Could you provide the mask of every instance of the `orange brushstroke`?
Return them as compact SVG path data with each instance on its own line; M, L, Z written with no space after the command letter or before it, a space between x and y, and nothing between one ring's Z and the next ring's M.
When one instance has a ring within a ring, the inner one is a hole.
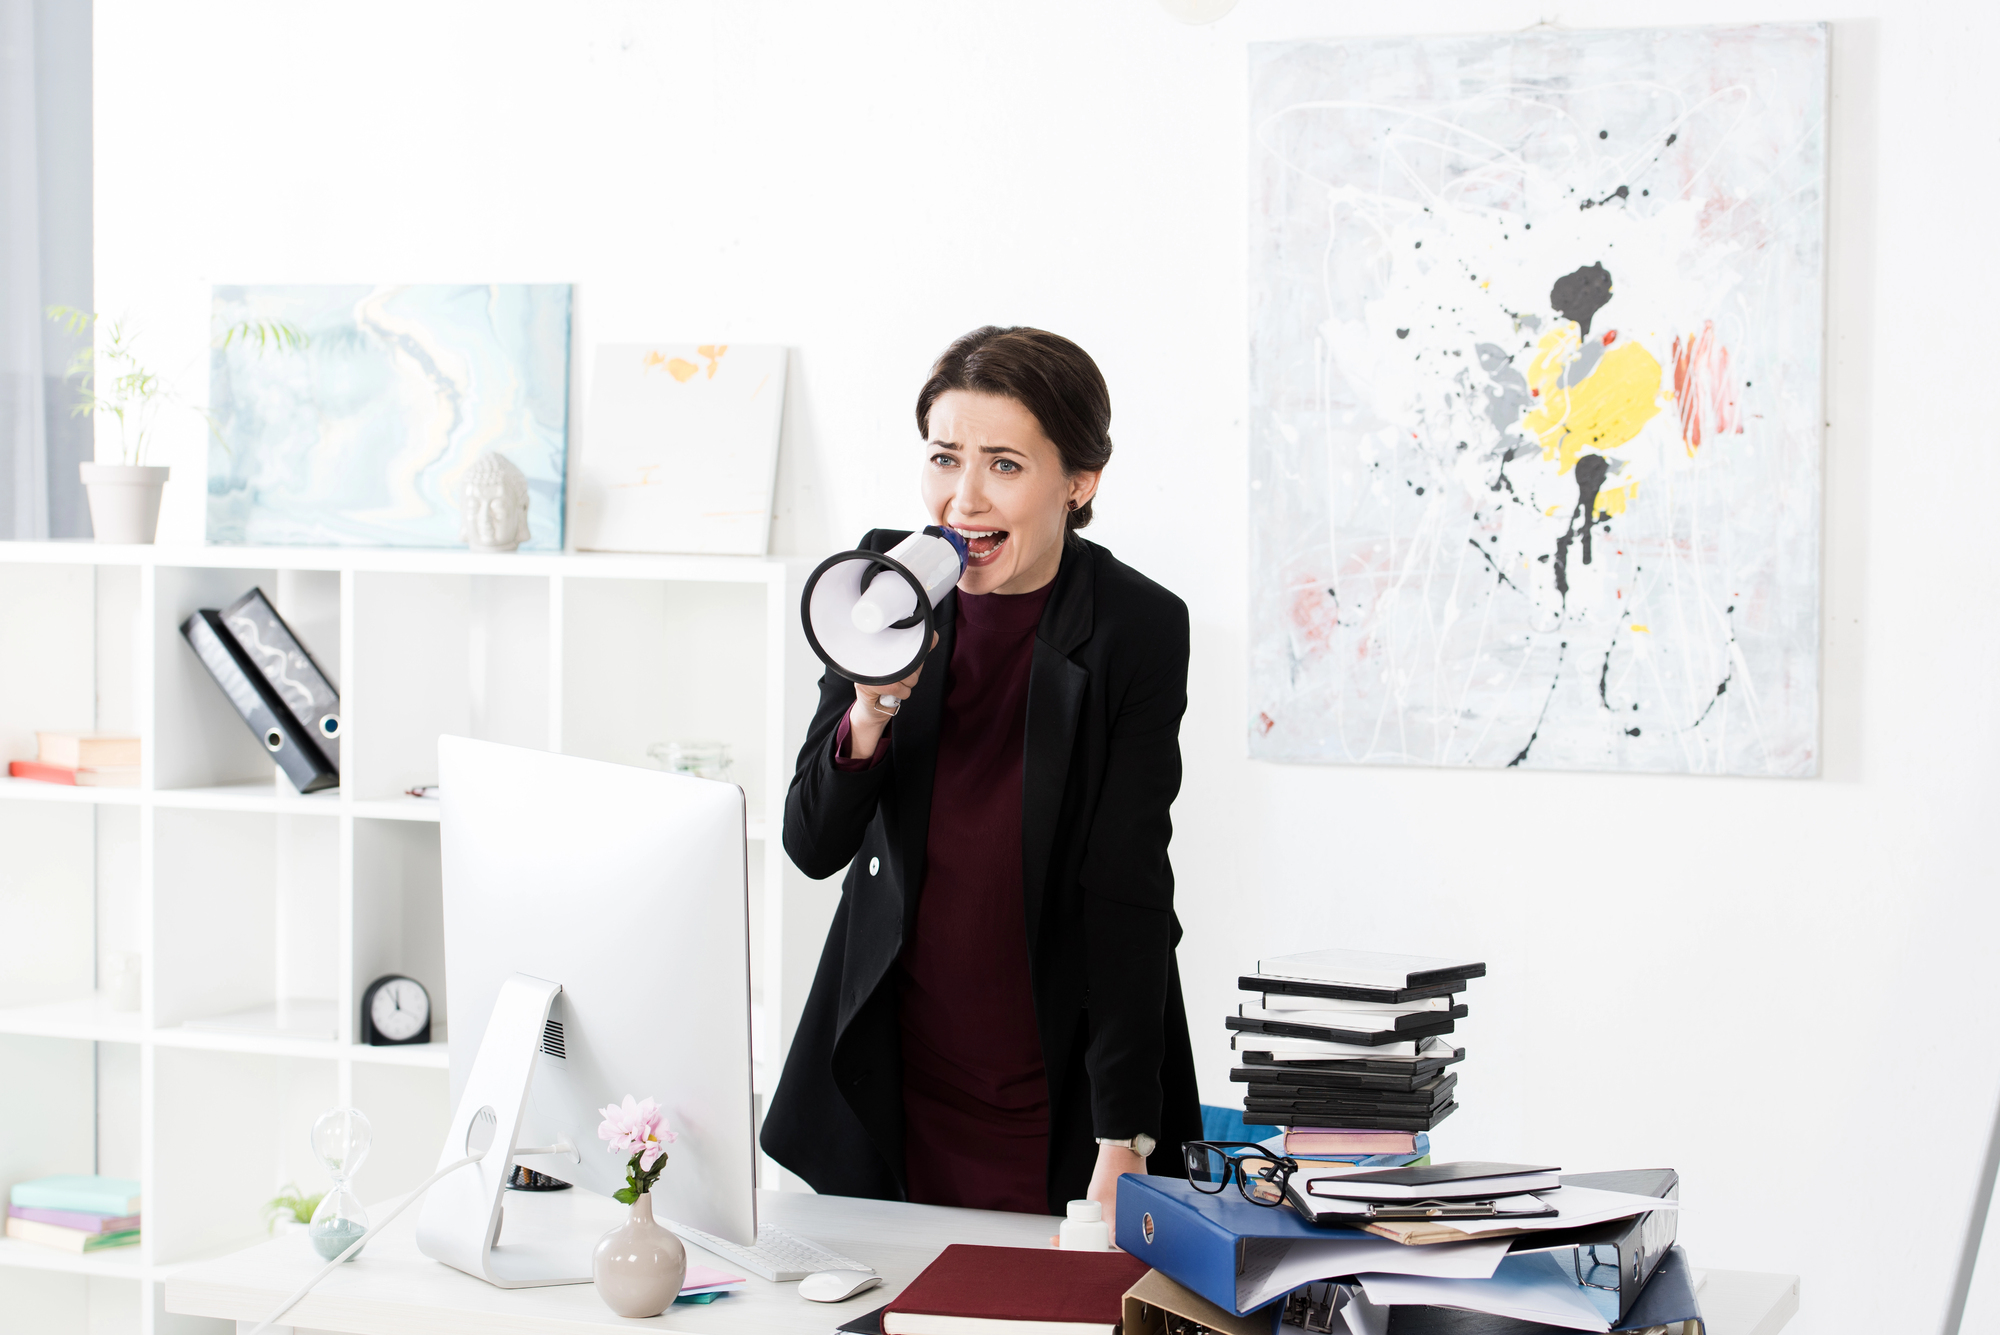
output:
M1707 320L1698 334L1675 338L1672 347L1674 396L1678 405L1683 443L1690 457L1696 454L1706 436L1743 432L1742 414L1730 376L1728 350L1716 337L1713 320Z

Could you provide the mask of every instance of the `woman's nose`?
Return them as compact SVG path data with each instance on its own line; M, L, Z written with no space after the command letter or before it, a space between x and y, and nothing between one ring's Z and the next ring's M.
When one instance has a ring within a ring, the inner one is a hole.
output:
M986 507L983 488L983 480L976 469L968 469L962 476L955 491L955 508L963 515L975 515L982 512Z

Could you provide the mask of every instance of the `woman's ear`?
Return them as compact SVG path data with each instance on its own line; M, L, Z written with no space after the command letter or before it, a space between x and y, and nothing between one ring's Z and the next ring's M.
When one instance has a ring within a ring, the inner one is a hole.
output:
M1080 509L1091 501L1098 489L1101 478L1101 470L1089 472L1081 472L1071 475L1069 479L1070 488L1067 503L1067 510L1074 511Z

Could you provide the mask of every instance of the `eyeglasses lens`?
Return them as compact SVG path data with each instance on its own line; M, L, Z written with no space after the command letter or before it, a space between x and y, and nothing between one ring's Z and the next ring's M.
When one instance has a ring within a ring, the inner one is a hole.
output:
M1184 1147L1188 1181L1199 1190L1208 1193L1220 1192L1227 1181L1228 1165L1224 1156L1199 1142L1188 1142Z

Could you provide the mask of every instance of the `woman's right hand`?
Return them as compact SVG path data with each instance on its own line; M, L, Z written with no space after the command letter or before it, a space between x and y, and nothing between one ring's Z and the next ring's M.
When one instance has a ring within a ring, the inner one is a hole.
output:
M856 700L848 712L850 757L857 761L871 758L901 704L909 698L921 675L922 664L909 675L894 684L874 686L855 683ZM934 631L930 648L936 648L938 636Z

